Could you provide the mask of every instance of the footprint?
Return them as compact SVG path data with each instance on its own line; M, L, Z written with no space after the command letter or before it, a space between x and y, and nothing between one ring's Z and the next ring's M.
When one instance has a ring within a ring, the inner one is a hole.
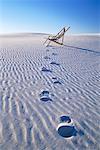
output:
M60 125L62 126L59 126L57 130L59 135L65 138L69 138L73 136L76 136L76 132L77 132L74 126L64 125Z
M55 62L51 62L50 64L59 66L60 64Z
M61 116L60 119L60 123L57 128L57 131L59 135L65 138L73 138L71 137L76 136L77 132L77 131L74 126L73 122L70 118L69 116Z
M56 56L57 54L58 53L54 53L53 51L52 55Z
M40 100L45 102L49 101L53 101L52 100L49 95L49 91L44 90L44 91L41 92L40 96Z
M43 72L53 72L51 70L44 67L42 69Z
M59 79L56 78L58 77L52 77L53 81L54 79L53 83L56 84L61 84L61 81L60 83Z
M50 57L46 56L45 55L44 59L48 60L52 59Z

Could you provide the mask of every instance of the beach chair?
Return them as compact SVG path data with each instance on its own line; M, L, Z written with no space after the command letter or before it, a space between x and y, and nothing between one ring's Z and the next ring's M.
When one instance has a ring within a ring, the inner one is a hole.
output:
M50 46L48 45L52 42L54 42L58 44L63 45L64 37L65 32L69 30L70 27L69 26L66 30L65 26L57 35L53 36L54 35L49 35L49 36L44 43L45 45L48 41L48 44L45 46ZM61 39L61 43L60 41Z

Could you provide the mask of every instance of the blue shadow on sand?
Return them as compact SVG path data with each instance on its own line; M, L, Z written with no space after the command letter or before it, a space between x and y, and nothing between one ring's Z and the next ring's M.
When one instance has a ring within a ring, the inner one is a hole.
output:
M52 59L48 56L45 56L44 59L48 60Z
M93 53L100 54L100 52L98 51L96 51L92 50L79 47L72 46L68 45L63 45L66 47L74 48L79 49L85 51L92 52Z
M60 122L65 122L70 123L71 121L70 117L68 116L61 116L60 118Z
M53 56L57 56L58 54L53 52L52 54Z
M60 84L61 86L61 83L58 78L57 80L57 77L52 77L53 81L54 79L53 83L56 84Z
M40 100L45 102L49 101L52 101L52 99L48 97L41 97Z
M55 84L60 84L61 86L61 82L57 80L57 81L52 82Z
M44 96L48 97L49 95L49 91L45 90L43 90L40 94L41 97Z
M58 129L58 134L63 137L66 138L73 137L71 136L76 136L77 135L77 131L74 126L69 126L71 125L67 126L69 125L65 126L67 125L63 126L60 126Z
M84 136L84 132L81 130L76 130L74 126L72 125L63 125L59 127L58 130L58 134L63 137L66 138L68 138L79 135L80 136Z
M59 66L60 64L55 62L51 62L50 64Z
M43 72L51 72L52 74L52 71L51 70L44 67L42 69Z

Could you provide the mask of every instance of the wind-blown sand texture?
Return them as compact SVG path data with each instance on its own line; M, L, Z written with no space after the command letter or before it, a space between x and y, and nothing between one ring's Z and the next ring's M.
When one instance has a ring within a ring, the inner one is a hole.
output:
M53 46L45 47L43 44L47 35L39 34L17 34L15 35L1 36L0 39L0 150L99 150L100 146L100 84L99 80L100 74L100 44L99 46L100 36L69 36L65 38L65 46ZM60 117L64 115L70 116L73 121L76 130L76 134L70 139L64 138L58 134L57 129L58 124L59 125Z

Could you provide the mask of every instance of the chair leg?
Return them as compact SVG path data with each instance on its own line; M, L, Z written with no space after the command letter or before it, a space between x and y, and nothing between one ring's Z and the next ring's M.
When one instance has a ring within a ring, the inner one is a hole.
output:
M46 41L42 44L44 45L48 40L47 38Z
M62 45L64 40L64 36L63 34L62 41Z
M50 42L51 43L50 39L46 47L49 46Z

